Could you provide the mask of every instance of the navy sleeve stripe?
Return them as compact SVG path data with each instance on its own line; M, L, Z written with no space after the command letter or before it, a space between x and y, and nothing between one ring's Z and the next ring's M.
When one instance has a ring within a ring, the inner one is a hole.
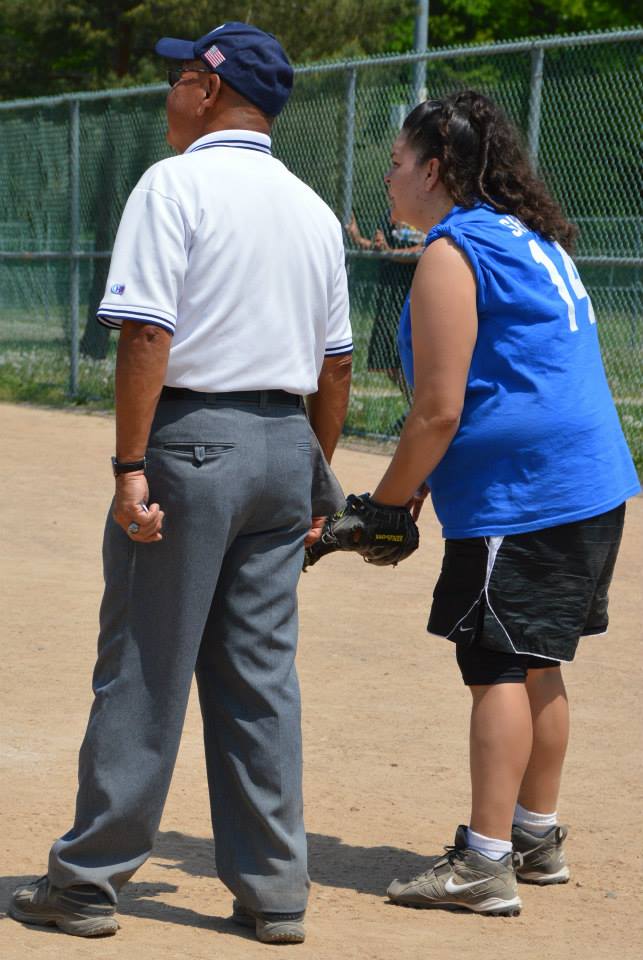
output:
M326 350L324 356L333 356L338 355L349 354L353 352L353 348L352 344L348 346L338 347Z
M119 319L121 318L126 319L149 318L169 325L174 329L176 323L174 319L154 313L143 310L123 308L115 308L111 307L98 307L97 316Z
M104 326L111 329L120 329L120 323L115 323L106 319L97 314L96 318L99 323Z
M174 326L177 324L174 316L169 314L163 315L163 311L152 312L143 308L131 307L116 307L109 304L105 306L101 304L97 311L97 315L115 317L113 318L124 317L129 318L139 316L144 317L148 316L154 319L168 323Z
M143 315L135 316L130 314L126 314L122 316L112 317L104 311L100 311L97 315L98 322L107 327L114 329L121 329L123 320L128 320L158 327L167 331L174 335L176 328L167 321L157 318L153 318L148 315Z

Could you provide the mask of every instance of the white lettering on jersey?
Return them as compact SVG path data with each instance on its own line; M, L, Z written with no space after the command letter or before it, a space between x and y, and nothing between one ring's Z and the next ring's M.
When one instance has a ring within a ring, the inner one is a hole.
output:
M535 262L545 267L560 297L566 305L570 330L572 333L578 331L578 326L576 320L576 309L572 292L579 301L587 298L588 306L588 319L591 324L595 324L595 316L593 307L576 269L574 262L564 249L556 241L555 246L561 256L567 276L567 283L552 260L542 248L535 239L530 239L528 246Z
M520 237L528 232L528 228L516 217L512 215L503 216L499 221L500 224L511 229L513 236Z

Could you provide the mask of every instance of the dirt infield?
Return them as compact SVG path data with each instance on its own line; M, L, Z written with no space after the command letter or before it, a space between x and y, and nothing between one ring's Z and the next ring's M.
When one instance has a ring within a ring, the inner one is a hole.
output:
M568 848L574 874L569 885L551 888L522 887L523 913L518 919L496 919L434 911L411 911L388 905L383 895L391 877L419 872L426 854L439 852L468 814L467 737L469 695L459 681L450 643L427 637L425 626L429 597L441 555L439 532L429 506L423 514L421 551L397 570L369 568L351 555L325 560L302 579L300 665L304 710L306 815L313 885L306 944L293 950L297 958L320 960L506 960L633 960L643 956L641 917L641 612L640 589L643 498L631 502L613 590L610 637L585 641L575 664L565 669L572 707L572 741L559 813L571 827ZM4 493L1 503L2 664L3 734L0 755L3 785L0 956L5 960L134 957L138 960L229 960L270 956L274 951L227 922L231 897L215 877L198 709L192 698L178 763L155 852L122 894L120 934L106 941L82 941L45 929L27 929L4 916L8 894L19 881L44 873L48 846L71 825L78 748L90 702L98 603L101 591L100 537L112 485L108 465L114 427L110 418L0 405ZM371 489L385 465L381 456L341 448L334 466L347 490Z

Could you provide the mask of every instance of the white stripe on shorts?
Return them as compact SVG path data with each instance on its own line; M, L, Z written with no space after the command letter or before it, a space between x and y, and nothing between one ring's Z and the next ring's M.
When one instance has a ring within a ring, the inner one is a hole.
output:
M488 549L488 554L487 569L484 590L486 601L488 608L502 629L510 644L514 653L538 658L551 661L561 659L560 657L554 658L535 653L532 651L521 651L516 648L507 630L493 609L490 602L488 589L491 577L500 548L504 539L504 536L492 536L484 538Z
M479 604L484 593L488 602L487 589L497 554L504 538L501 535L484 539L488 549L488 556L485 583L480 593L474 602L466 612L455 624L446 636L448 640L452 635L466 619L474 608ZM500 624L500 622L494 612L494 615ZM508 637L510 644L511 639Z

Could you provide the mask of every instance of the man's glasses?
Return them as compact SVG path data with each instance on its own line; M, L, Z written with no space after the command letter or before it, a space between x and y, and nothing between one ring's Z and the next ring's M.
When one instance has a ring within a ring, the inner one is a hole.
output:
M184 73L189 72L193 72L212 73L212 71L206 68L196 67L180 67L167 70L167 74L168 84L172 87L178 83Z

